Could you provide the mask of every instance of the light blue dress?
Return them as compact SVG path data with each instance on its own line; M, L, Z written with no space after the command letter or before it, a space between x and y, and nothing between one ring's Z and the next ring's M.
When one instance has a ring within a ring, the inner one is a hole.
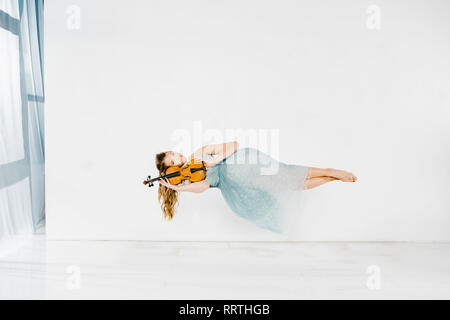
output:
M291 165L279 162L259 150L251 148L243 148L237 150L234 154L223 160L213 167L207 168L206 179L212 188L219 188L226 202L235 214L250 221L260 227L278 233L286 233L289 215L296 214L285 205L293 195L298 195L298 191L302 191L309 167L297 165Z

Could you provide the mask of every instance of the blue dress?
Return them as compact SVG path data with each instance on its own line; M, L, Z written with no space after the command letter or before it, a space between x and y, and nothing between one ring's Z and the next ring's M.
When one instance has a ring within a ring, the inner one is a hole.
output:
M288 216L293 214L292 209L286 206L292 196L298 196L298 191L303 190L304 184L308 171L308 167L296 165L291 165L279 162L259 150L251 148L243 148L237 150L234 154L223 160L213 167L207 168L206 179L212 188L219 188L226 202L235 214L250 221L260 227L278 233L286 233L288 221Z

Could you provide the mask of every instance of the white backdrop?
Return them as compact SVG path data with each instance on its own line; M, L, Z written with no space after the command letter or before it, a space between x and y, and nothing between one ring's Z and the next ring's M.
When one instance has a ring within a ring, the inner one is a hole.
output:
M450 1L287 1L234 0L228 1L195 0L153 1L46 1L45 12L46 120L47 230L49 239L215 240L278 240L283 238L258 228L233 214L221 197L219 190L209 190L203 194L181 194L178 213L173 222L164 222L157 200L157 190L144 187L140 182L149 174L155 175L154 154L180 146L180 133L191 152L203 143L220 142L227 129L270 130L279 134L279 157L282 161L320 167L335 167L352 171L360 178L357 184L332 183L320 188L305 192L298 213L295 240L317 241L450 240ZM244 146L248 141L241 135L237 137Z

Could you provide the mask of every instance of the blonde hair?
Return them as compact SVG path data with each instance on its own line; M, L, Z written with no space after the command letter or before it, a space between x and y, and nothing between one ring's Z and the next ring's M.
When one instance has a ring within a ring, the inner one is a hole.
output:
M166 187L160 184L159 183L158 194L158 200L161 204L161 208L164 214L164 218L168 220L172 220L175 212L175 208L178 203L178 192L172 189ZM160 175L165 175L168 167L165 163L164 160L168 152L161 152L156 155L155 160L156 166L158 170Z

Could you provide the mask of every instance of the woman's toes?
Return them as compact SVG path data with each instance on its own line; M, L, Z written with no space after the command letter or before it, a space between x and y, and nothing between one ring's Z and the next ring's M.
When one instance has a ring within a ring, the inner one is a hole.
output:
M356 177L351 173L349 172L345 172L344 179L342 180L348 182L352 182L356 181Z

